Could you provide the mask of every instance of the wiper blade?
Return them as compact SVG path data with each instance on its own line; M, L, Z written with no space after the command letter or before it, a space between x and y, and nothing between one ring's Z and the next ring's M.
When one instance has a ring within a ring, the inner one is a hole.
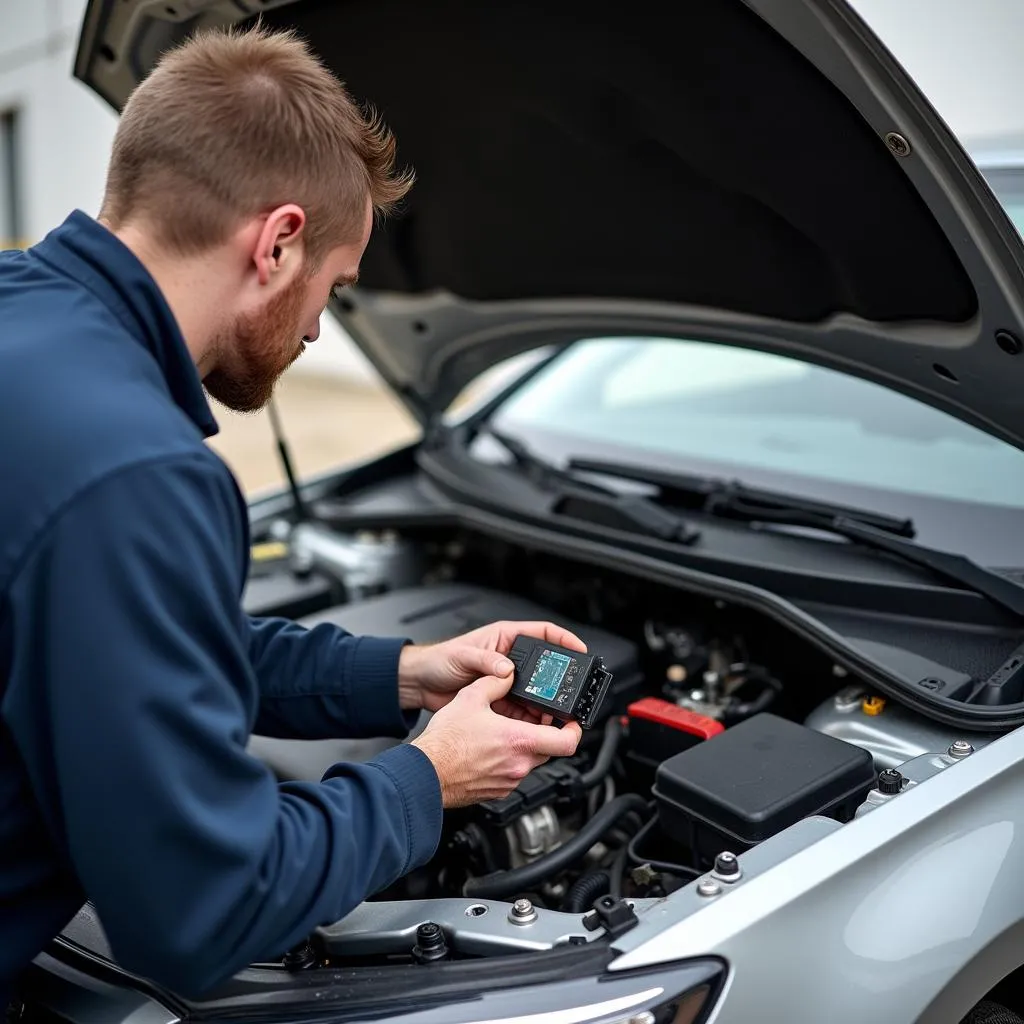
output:
M556 491L551 509L553 513L616 529L646 534L662 540L686 544L693 543L700 535L685 520L646 497L638 495L624 495L611 488L581 478L570 469L563 469L535 454L518 439L495 430L488 424L478 428L496 441L511 455L515 464L540 487Z
M749 486L739 482L648 468L610 461L573 458L567 463L570 470L618 478L657 486L664 494L682 498L684 503L703 513L746 521L759 521L814 528L820 524L825 530L838 516L897 536L914 538L915 530L912 519L894 517L885 514Z
M949 582L972 591L1024 619L1024 589L1010 579L976 564L964 556L922 546L911 539L916 534L912 521L812 500L714 479L647 469L626 464L580 458L569 460L568 467L578 471L648 483L660 488L664 494L698 499L700 512L748 522L763 522L822 530L866 547L892 554L915 566L924 568Z

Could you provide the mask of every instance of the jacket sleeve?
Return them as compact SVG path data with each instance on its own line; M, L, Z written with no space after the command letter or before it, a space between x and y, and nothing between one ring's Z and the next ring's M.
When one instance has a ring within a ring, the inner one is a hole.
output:
M258 705L258 688L249 659L249 632L237 599L240 568L230 540L243 543L236 496L224 467L197 453L131 468L99 483L59 515L20 572L10 592L15 664L8 691L20 689L25 718L8 724L33 740L20 746L39 762L25 765L40 797L57 803L46 811L123 967L191 996L203 994L252 961L279 956L320 924L339 919L369 895L430 858L437 845L441 821L440 787L431 763L417 748L406 744L362 765L336 765L323 782L277 785L268 769L245 750Z
M398 700L398 661L405 639L356 637L331 624L320 624L309 629L282 618L248 618L249 654L260 692L259 713L253 730L259 735L310 740L385 736L404 737L417 721L418 713L402 713Z

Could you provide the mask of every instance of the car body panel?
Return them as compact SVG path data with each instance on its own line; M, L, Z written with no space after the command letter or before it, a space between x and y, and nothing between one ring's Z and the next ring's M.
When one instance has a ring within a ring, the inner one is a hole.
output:
M1024 732L1016 730L958 762L937 752L904 766L904 775L922 781L765 871L740 882L700 911L647 939L638 932L619 941L623 953L611 969L631 969L702 952L722 955L733 967L729 990L713 1020L718 1024L755 1020L766 1004L782 1005L799 985L800 1019L858 1024L866 1019L953 1023L1021 961L1020 941L1024 931L1024 893L1016 870L1024 855L1024 813L1018 795L1024 782ZM739 861L766 856L765 843ZM810 819L789 830L795 834L810 828ZM669 919L674 911L667 905L662 912Z

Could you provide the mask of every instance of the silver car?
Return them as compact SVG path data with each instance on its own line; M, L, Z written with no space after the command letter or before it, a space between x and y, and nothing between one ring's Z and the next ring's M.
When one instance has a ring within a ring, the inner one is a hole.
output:
M891 55L842 0L690 0L679 4L456 0L91 0L75 74L117 109L166 46L201 28L251 19L298 28L356 95L380 108L419 178L402 213L373 236L357 290L335 297L332 312L423 427L419 443L253 502L254 562L245 601L249 610L431 642L493 619L555 618L577 629L614 677L600 718L574 758L538 768L511 797L448 815L436 859L272 963L256 964L205 998L191 1001L120 968L89 905L32 967L24 1017L52 1022L345 1021L559 1024L749 1024L756 1021L1010 1024L1024 1011L1024 547L1024 246L1009 214L1024 218L1024 176L1014 160L970 158ZM291 744L256 737L251 748L284 778L317 778L335 759L366 757L385 742Z

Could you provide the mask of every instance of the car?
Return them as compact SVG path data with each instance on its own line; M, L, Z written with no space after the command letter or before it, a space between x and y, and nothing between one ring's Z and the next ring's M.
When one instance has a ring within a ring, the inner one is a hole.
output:
M357 288L336 294L330 310L422 426L418 442L254 500L247 610L431 642L495 619L551 618L576 629L612 676L607 698L575 756L538 767L509 797L448 813L436 858L273 962L255 964L203 998L187 998L120 968L87 904L30 969L25 1019L72 1022L315 1021L745 1024L757 1020L942 1024L1022 1020L1024 813L1024 253L1020 166L968 155L899 64L843 0L690 0L686 4L406 0L91 0L74 73L117 110L163 49L202 28L250 21L296 28L359 97L379 108L419 178L401 213L374 233ZM335 757L366 758L384 743L296 744L256 737L251 748L283 778L316 778Z

